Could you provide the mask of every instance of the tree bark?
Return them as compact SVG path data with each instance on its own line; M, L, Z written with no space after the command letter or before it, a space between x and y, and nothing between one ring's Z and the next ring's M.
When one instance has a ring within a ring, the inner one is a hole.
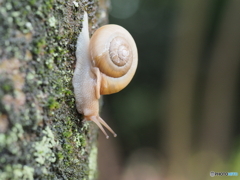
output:
M25 1L5 0L0 0L0 75L0 179L90 179L96 179L97 165L96 161L97 155L97 127L91 123L81 123L81 116L76 112L72 83L72 79L75 63L75 47L76 41L81 29L83 10L87 11L89 15L90 31L91 34L101 25L107 22L106 14L108 7L108 0L103 0L99 2L92 0L73 1L69 0L65 1L61 0L29 0Z

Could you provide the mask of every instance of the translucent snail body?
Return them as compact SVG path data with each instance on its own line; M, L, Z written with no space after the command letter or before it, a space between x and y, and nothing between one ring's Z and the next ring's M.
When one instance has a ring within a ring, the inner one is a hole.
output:
M106 25L100 28L95 32L90 41L88 29L88 16L86 12L84 12L83 27L77 41L76 56L77 60L73 78L73 84L76 103L76 107L79 113L84 115L84 120L87 120L95 122L105 135L109 137L102 126L106 127L115 137L116 134L99 115L99 101L100 95L116 93L126 87L134 76L137 67L138 57L136 45L132 37L129 32L120 26L116 25Z

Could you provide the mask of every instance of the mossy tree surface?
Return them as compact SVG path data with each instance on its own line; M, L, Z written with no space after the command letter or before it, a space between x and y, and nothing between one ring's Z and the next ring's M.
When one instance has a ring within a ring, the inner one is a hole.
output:
M89 14L91 31L93 32L104 21L106 16L101 16L107 11L107 6L99 7L99 2L92 0L66 0L28 0L24 1L8 0L0 0L0 20L1 24L0 29L0 179L73 179L94 179L96 175L96 156L97 152L96 143L96 138L97 134L96 127L90 123L82 124L80 115L76 112L72 83L72 79L75 63L75 46L77 37L80 33L83 10L86 10ZM108 4L105 0L103 4Z

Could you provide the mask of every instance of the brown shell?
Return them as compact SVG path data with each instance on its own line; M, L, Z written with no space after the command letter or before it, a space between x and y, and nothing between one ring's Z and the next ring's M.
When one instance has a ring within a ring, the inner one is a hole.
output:
M138 57L137 48L135 42L130 34L127 30L120 26L116 25L105 25L98 29L93 35L90 41L90 55L92 60L93 66L99 67L101 74L102 72L101 89L100 94L110 94L115 93L121 90L127 86L133 77L135 73L137 67L138 61Z

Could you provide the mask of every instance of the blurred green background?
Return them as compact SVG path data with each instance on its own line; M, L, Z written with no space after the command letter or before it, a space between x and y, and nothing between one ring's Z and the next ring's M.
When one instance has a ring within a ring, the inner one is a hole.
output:
M128 30L132 35L138 47L139 63L137 71L131 83L124 90L114 95L104 96L103 117L119 136L108 141L100 137L99 163L100 173L100 179L106 180L111 179L128 180L154 180L162 179L173 180L196 180L211 179L209 171L222 172L238 172L239 176L230 179L240 179L240 173L240 109L239 87L240 43L240 0L179 0L112 0L109 20L109 24L119 24ZM213 177L217 179L228 179L231 177Z

